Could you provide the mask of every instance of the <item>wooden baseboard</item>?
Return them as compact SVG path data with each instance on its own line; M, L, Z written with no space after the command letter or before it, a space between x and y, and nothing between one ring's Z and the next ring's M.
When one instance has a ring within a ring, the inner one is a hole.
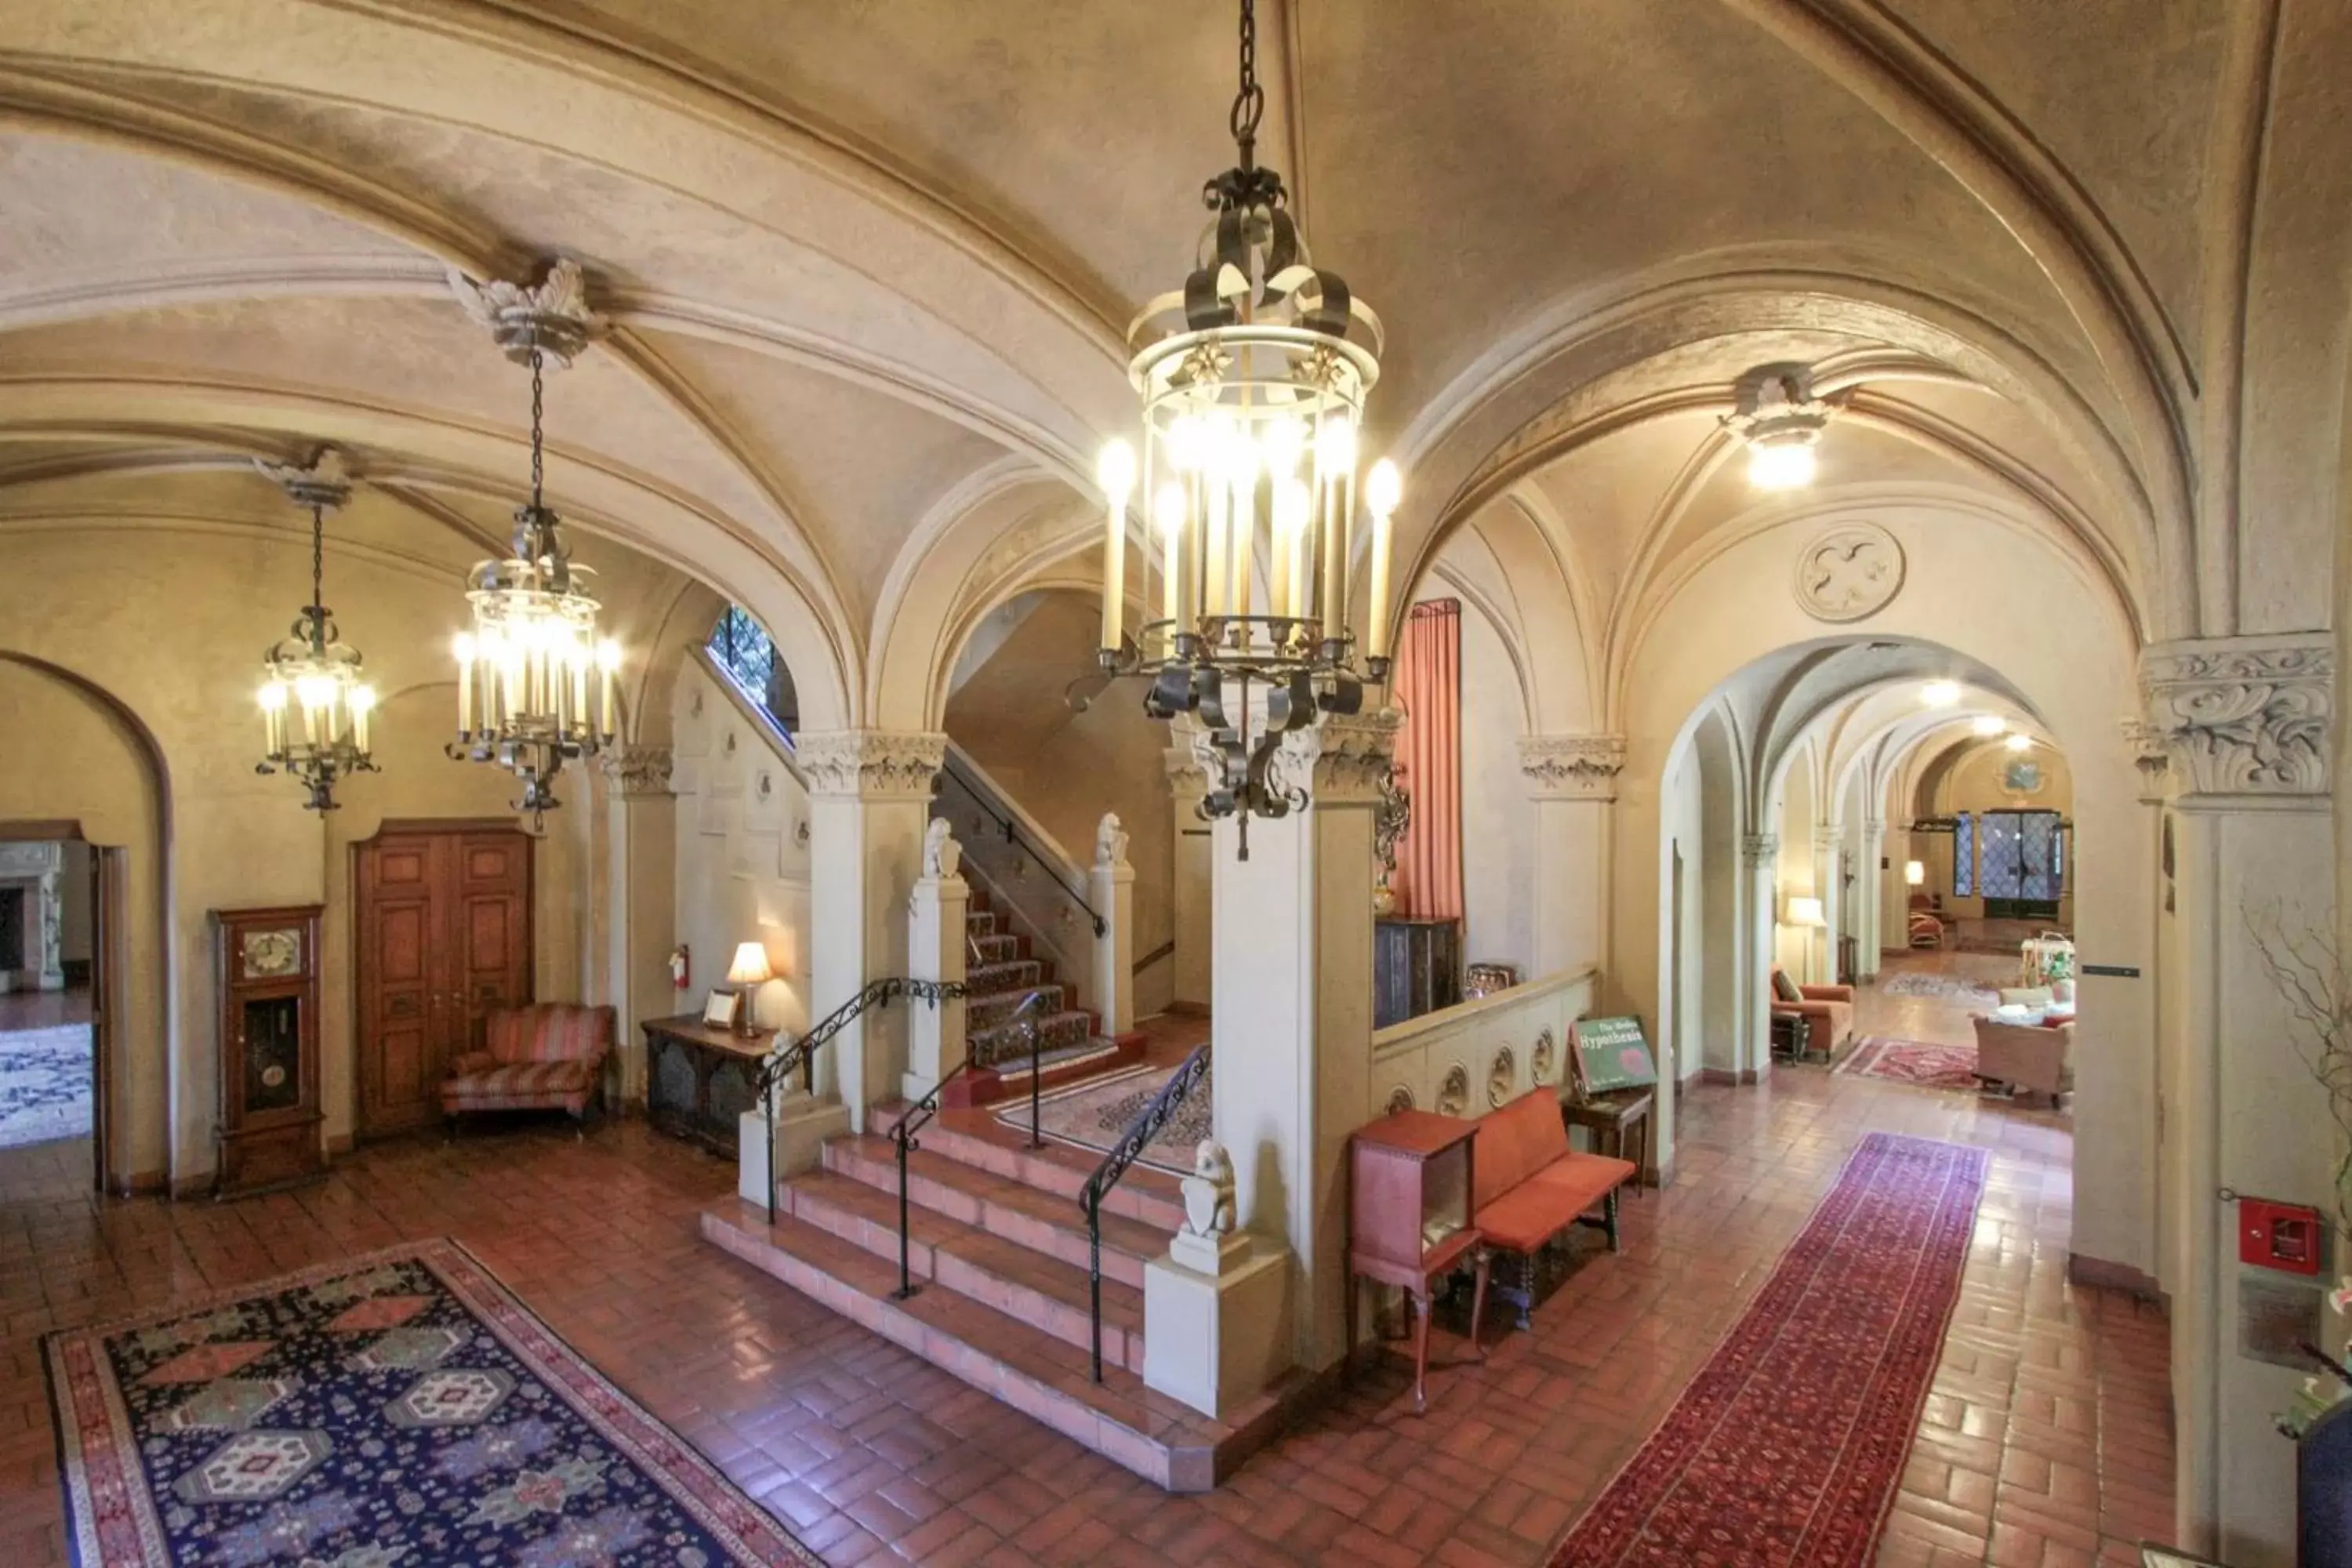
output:
M1760 1080L1761 1073L1759 1068L1726 1069L1701 1068L1698 1076L1701 1082L1734 1086L1757 1084Z
M154 1195L165 1193L168 1187L167 1173L159 1170L133 1173L117 1184L117 1192L123 1196Z
M207 1172L197 1175L176 1178L171 1184L171 1196L177 1201L210 1195L217 1182L216 1173Z
M2154 1304L2168 1315L2168 1300L2156 1279L2136 1267L2069 1252L2067 1272L2069 1282L2126 1293L2143 1302Z
M324 1145L325 1152L331 1158L349 1153L356 1147L356 1136L351 1133L334 1133L327 1135Z

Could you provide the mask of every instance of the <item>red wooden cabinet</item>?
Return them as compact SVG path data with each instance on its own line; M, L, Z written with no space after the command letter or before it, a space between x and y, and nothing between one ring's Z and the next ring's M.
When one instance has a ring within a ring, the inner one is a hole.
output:
M1347 1350L1352 1361L1361 1283L1366 1279L1403 1289L1414 1317L1415 1408L1425 1411L1428 1321L1435 1283L1475 1250L1476 1269L1470 1336L1475 1348L1487 1279L1487 1259L1472 1219L1474 1121L1417 1110L1403 1110L1376 1121L1352 1134L1350 1144L1350 1219Z

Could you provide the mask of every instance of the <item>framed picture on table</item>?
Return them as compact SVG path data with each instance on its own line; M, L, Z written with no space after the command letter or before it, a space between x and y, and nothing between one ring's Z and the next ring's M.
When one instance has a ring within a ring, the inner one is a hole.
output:
M714 989L708 994L702 1014L702 1023L707 1026L730 1029L735 1028L743 997L740 992Z

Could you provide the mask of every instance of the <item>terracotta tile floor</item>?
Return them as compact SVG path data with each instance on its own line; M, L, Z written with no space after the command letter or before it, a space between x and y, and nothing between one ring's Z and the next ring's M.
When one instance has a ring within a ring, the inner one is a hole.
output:
M698 1207L730 1184L727 1166L634 1123L606 1127L582 1142L551 1127L370 1148L307 1192L226 1205L91 1199L80 1143L0 1153L0 1562L66 1563L48 1416L35 1342L38 1332L410 1237L446 1233L464 1240L591 1359L720 1463L833 1563L1533 1564L1664 1411L1802 1223L1861 1133L1875 1128L1984 1143L1995 1152L1963 1298L1880 1559L1889 1564L2129 1563L2126 1542L2168 1533L2171 1450L2164 1378L2165 1325L2155 1310L2064 1283L2070 1141L2061 1118L1810 1069L1782 1071L1761 1089L1702 1088L1685 1099L1676 1184L1628 1203L1626 1252L1587 1257L1527 1334L1500 1335L1484 1365L1441 1349L1426 1419L1412 1416L1402 1363L1393 1359L1210 1496L1171 1498L695 1239ZM1958 1008L1866 995L1864 1028L1919 1037L1965 1025ZM1943 954L1945 968L2001 962Z

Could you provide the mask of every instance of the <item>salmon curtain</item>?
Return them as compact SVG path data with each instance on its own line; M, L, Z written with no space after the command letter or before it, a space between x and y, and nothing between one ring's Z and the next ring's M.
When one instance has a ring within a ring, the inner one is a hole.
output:
M1395 657L1391 690L1407 717L1397 742L1400 784L1411 795L1411 826L1397 846L1397 868L1391 883L1400 912L1421 919L1459 919L1463 916L1460 648L1460 602L1449 599L1414 605Z

